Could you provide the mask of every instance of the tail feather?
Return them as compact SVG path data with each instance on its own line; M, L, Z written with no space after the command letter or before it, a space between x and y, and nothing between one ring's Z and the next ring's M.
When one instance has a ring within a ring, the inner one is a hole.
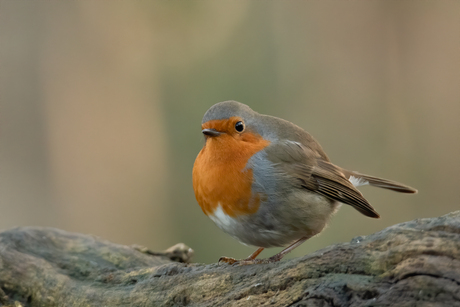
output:
M417 190L407 185L390 180L385 179L367 175L356 172L352 172L348 171L346 175L351 182L356 186L368 184L377 187L392 190L397 192L406 193L417 193Z

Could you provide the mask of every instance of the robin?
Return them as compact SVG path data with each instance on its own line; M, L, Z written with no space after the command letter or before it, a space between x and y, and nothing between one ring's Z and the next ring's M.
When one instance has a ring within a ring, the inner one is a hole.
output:
M213 105L205 114L202 121L202 132L205 138L205 144L195 160L193 171L193 186L196 198L203 211L219 228L244 244L256 246L257 250L247 258L242 260L226 257L220 257L219 262L242 265L275 262L313 236L321 232L342 203L350 205L361 213L373 219L380 216L356 188L362 185L369 185L404 193L417 193L416 189L400 183L347 170L332 164L320 145L309 133L292 123L276 117L259 114L246 105L235 101L225 101ZM288 246L279 253L267 259L255 259L264 248Z

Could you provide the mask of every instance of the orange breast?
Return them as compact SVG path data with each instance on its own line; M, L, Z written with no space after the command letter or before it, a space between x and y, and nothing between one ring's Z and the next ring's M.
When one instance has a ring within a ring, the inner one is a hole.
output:
M212 214L218 205L220 204L225 214L233 217L244 214L251 214L256 212L260 204L261 195L252 192L253 174L251 169L245 169L248 160L257 152L268 146L270 142L263 139L260 135L248 132L237 137L224 133L217 137L209 137L205 145L196 158L193 170L193 186L196 198L203 211L207 215Z

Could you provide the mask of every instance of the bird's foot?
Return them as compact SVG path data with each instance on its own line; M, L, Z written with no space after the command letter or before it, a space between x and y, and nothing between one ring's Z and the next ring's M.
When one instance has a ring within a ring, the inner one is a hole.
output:
M284 255L277 254L269 258L263 259L256 259L250 258L242 259L238 260L233 258L227 257L221 257L218 262L219 265L222 262L235 266L249 265L256 264L265 264L277 262L281 260L283 256Z
M234 265L233 264L238 262L242 260L238 260L234 258L222 256L222 257L219 258L218 263L219 265L221 262L226 263L230 265Z

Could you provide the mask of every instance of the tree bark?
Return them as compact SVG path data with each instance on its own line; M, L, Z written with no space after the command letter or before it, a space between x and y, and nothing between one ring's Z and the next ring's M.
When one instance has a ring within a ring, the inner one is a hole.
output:
M372 235L354 238L351 242L333 245L306 256L272 264L237 266L210 264L185 263L190 259L191 250L183 246L176 247L164 253L154 253L142 248L118 245L89 235L78 234L50 228L22 227L0 232L0 306L257 306L261 305L282 306L460 306L460 210L441 217L420 219L392 226Z

